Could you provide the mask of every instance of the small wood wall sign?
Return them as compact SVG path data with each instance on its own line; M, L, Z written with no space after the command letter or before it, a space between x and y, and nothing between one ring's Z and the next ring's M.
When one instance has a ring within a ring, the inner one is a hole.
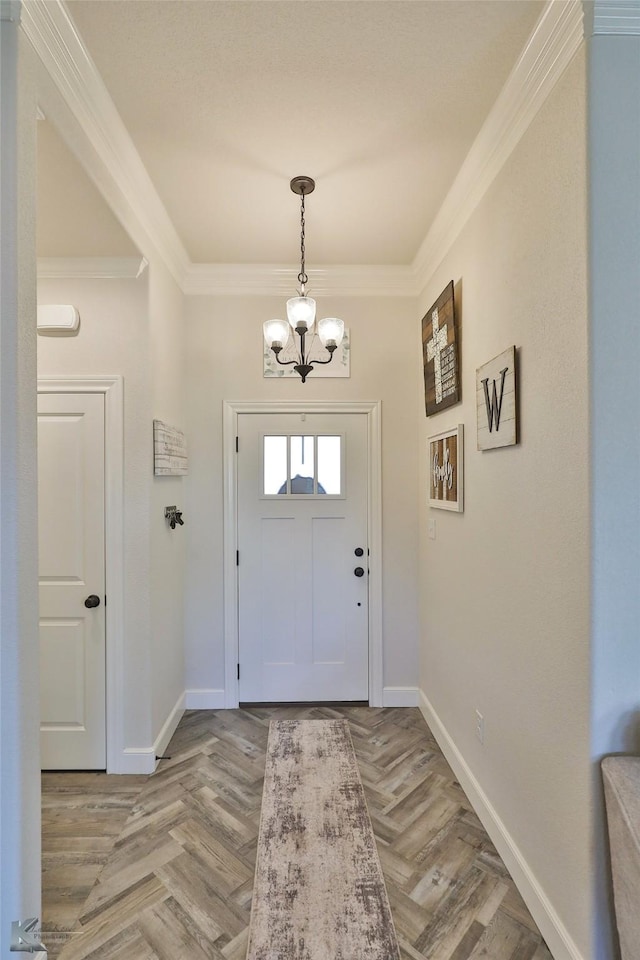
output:
M430 479L429 506L459 512L463 512L463 453L464 427L460 423L456 428L429 437L429 473Z
M186 442L183 431L160 420L153 420L154 446L154 476L181 476L186 475L188 466Z
M518 437L516 379L516 349L514 345L476 370L477 422L477 448L481 451L517 444Z
M460 401L459 368L454 297L454 285L452 280L422 320L422 334L426 413L428 417Z

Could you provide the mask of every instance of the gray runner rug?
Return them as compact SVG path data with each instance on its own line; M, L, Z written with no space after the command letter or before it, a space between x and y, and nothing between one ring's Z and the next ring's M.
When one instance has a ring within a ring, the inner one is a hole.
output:
M347 720L272 721L270 726L247 960L399 960L399 952L376 846L348 726Z

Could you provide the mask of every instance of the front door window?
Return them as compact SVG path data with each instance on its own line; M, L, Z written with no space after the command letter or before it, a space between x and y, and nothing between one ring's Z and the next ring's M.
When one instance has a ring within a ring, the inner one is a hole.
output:
M343 460L343 437L339 435L265 435L263 442L263 496L343 496L343 480L342 476Z

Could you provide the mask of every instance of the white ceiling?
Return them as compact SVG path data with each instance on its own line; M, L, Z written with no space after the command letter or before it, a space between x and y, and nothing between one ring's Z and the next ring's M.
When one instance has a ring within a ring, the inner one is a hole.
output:
M291 263L297 259L299 202L287 186L291 177L303 173L317 179L316 192L307 200L308 264L409 264L413 259L458 170L544 7L539 0L198 0L73 0L67 6L193 263ZM132 251L109 223L103 236L81 203L69 204L65 220L54 225L50 214L66 193L79 189L73 161L51 135L41 137L40 231L42 256L80 255L81 236L94 225L93 247L115 255Z

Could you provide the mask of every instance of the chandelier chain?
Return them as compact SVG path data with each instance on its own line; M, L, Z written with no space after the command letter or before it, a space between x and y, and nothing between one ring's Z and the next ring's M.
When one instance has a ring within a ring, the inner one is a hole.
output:
M305 271L305 198L304 191L301 195L301 215L300 219L301 225L301 236L300 240L301 260L301 269L297 279L304 289L304 287L308 281L308 277Z

